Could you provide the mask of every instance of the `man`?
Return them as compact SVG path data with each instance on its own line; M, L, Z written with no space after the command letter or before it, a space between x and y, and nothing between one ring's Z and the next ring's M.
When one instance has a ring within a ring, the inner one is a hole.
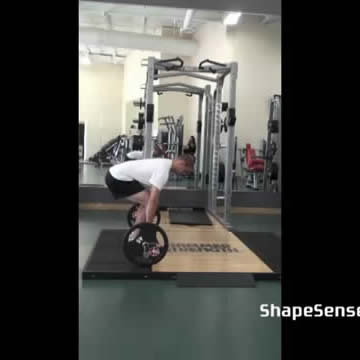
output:
M170 170L179 175L188 175L193 171L194 159L191 155L187 154L178 157L174 160L161 158L151 159L145 159L125 162L112 166L108 171L105 178L105 182L110 191L115 199L125 198L132 202L140 205L137 212L135 224L145 222L153 222L157 210L159 206L159 199L160 193L168 181Z
M195 156L196 150L196 141L194 136L191 136L189 140L187 145L184 147L184 151L182 152L190 154L194 156Z

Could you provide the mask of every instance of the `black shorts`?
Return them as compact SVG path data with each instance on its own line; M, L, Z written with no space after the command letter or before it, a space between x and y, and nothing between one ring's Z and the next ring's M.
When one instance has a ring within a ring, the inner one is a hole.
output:
M105 178L105 182L110 191L115 199L117 199L130 196L145 190L145 187L135 180L133 181L123 181L116 179L111 175L110 171L108 171Z

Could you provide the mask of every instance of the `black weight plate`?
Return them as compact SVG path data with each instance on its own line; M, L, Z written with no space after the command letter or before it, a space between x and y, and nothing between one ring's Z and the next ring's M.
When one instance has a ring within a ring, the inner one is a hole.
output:
M129 261L143 267L149 267L161 261L168 251L168 239L164 230L156 224L146 223L141 223L134 226L125 234L123 242L123 248L125 256L127 257ZM159 244L156 234L160 233L162 238L163 246L158 246ZM139 231L134 234L137 229Z

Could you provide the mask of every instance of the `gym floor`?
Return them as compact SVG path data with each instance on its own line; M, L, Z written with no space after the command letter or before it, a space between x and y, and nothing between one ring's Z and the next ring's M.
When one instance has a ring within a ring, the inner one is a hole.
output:
M104 180L108 167L96 167L91 164L81 164L79 168L79 185L104 185ZM180 178L176 180L170 179L166 187L187 188L193 188L195 182L191 179L182 179ZM234 181L233 190L236 191L248 192L257 191L246 187L244 180L239 177L235 183Z
M259 312L260 304L270 304L281 305L281 285L279 281L261 281L256 283L256 288L177 288L174 280L140 280L82 281L81 271L101 230L127 228L126 211L107 211L79 210L79 348L80 360L100 360L136 359L145 358L149 360L181 359L236 360L243 358L247 360L276 360L281 358L281 320L277 318L261 318ZM274 232L281 235L281 216L277 214L231 214L232 225L241 231Z

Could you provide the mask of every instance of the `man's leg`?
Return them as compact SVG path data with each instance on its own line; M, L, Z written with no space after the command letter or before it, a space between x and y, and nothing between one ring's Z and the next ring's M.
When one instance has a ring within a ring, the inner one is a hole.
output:
M146 206L150 196L148 191L146 190L145 190L127 197L128 200L139 205L138 209L136 213L136 220L135 224L141 223L146 221L146 211L145 213Z
M136 219L135 224L142 223L146 222L146 206L141 204L139 204L135 215Z

